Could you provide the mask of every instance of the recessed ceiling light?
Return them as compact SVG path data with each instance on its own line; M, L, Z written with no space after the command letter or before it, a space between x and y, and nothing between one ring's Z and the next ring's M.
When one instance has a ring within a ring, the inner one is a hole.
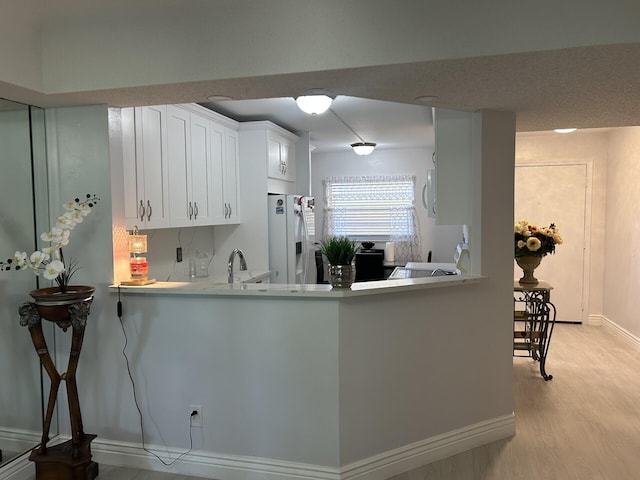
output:
M554 132L563 134L570 133L571 133L577 130L577 128L561 128L557 129L554 129Z
M226 101L232 100L232 97L224 95L210 95L212 96L208 96L207 99L213 102Z
M415 101L423 103L429 103L434 101L438 99L438 97L436 96L429 95L425 95L423 96L419 96L414 99Z

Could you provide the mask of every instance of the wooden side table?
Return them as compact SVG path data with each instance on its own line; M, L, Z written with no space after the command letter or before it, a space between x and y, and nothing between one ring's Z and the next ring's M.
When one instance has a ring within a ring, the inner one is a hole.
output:
M529 356L540 363L540 373L545 380L550 380L554 377L546 372L546 360L556 318L556 308L550 300L550 294L553 287L542 280L536 285L521 284L515 279L514 284L514 356ZM516 353L525 351L527 355L519 355Z
M93 480L98 474L98 464L92 461L90 443L97 436L84 433L76 380L76 373L83 341L86 323L93 297L63 306L69 310L65 319L53 321L65 332L70 325L72 329L71 347L66 372L59 374L50 355L42 329L42 318L35 303L26 302L19 308L20 324L28 327L36 351L40 359L41 364L49 376L51 383L42 437L40 445L32 450L29 459L36 464L36 480ZM51 447L47 446L52 418L60 384L64 380L66 384L72 435L71 440Z

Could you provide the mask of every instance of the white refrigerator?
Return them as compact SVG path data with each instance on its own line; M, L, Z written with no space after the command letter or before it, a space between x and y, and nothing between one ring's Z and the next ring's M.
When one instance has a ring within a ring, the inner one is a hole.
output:
M315 283L314 253L315 233L314 198L297 195L277 195L269 194L268 199L269 267L271 272L270 283L283 283L294 284Z

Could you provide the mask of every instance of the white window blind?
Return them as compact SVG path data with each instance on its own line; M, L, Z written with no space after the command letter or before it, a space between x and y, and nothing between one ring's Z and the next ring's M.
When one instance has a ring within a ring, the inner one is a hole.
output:
M410 236L414 234L414 223L405 219L413 217L413 211L415 192L415 178L411 176L373 177L361 177L325 178L325 193L326 209L324 233L328 236L335 235L344 235L356 239L382 238L387 239L393 235Z

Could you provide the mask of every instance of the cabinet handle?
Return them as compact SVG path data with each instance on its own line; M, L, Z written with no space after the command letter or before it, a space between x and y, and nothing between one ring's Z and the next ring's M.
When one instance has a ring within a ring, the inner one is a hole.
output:
M231 218L232 212L232 208L230 202L229 205L229 211L228 218Z
M143 221L144 221L145 212L145 208L143 202L143 200L140 200L139 212L140 220Z
M189 202L188 209L188 216L191 221L193 214L193 209L192 204L193 203Z
M224 206L224 217L225 219L228 218L228 205L225 201Z
M150 201L147 201L147 220L149 221L151 217L152 213L152 208L150 204Z
M194 200L194 220L196 220L198 215L198 209L197 204Z

